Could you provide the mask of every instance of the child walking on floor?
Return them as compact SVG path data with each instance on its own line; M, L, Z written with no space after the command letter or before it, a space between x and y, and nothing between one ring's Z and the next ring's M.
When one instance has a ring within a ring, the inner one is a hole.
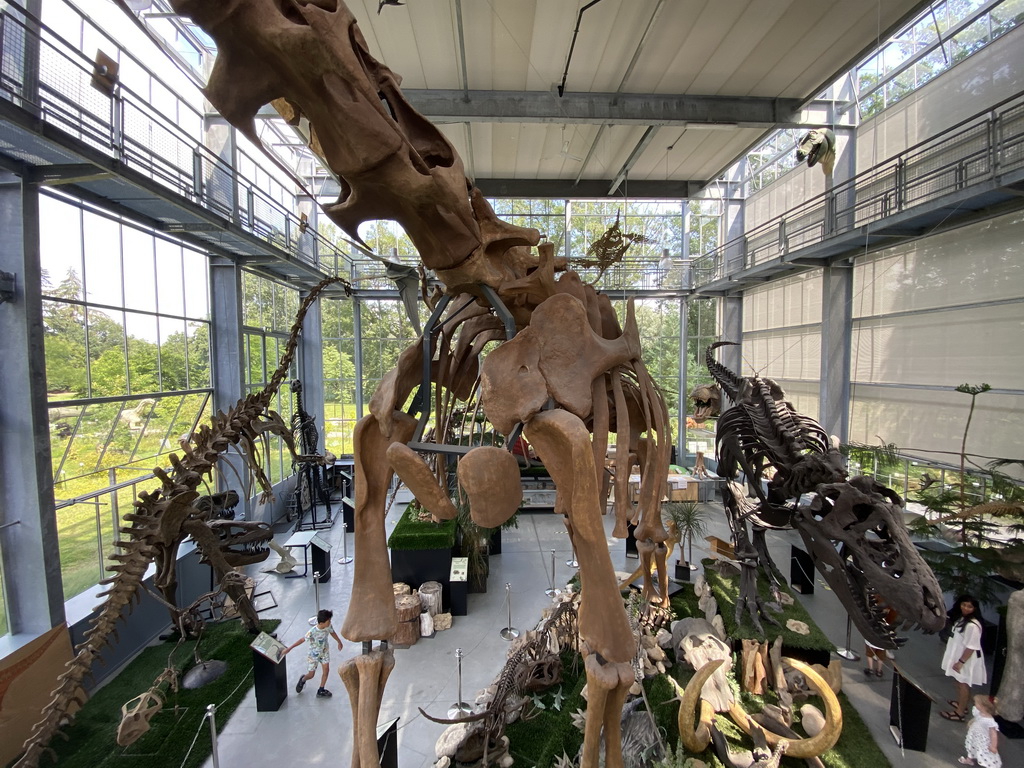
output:
M306 682L314 677L318 664L322 669L320 686L317 692L317 697L331 697L332 693L326 688L330 665L330 654L327 641L329 635L337 642L339 651L343 649L343 643L332 627L331 622L333 612L326 609L320 609L317 615L317 624L308 631L305 636L288 647L284 652L284 655L308 640L309 646L307 653L307 672L299 678L295 688L296 693L301 693Z
M970 766L981 766L981 768L1001 768L1001 758L998 752L998 725L995 719L995 706L988 696L976 695L974 699L973 718L969 721L965 744L966 756L962 756L957 760L960 764Z

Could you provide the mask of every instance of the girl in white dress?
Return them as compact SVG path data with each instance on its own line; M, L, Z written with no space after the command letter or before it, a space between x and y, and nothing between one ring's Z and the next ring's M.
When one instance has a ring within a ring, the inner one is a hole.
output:
M987 675L984 657L981 648L981 636L980 607L975 597L968 595L960 595L957 600L961 616L953 625L942 661L942 668L946 676L954 677L956 689L956 697L948 702L955 708L950 711L943 711L939 714L945 719L962 722L966 720L971 686L987 683Z
M974 706L972 710L972 718L969 722L965 744L966 756L959 757L958 762L963 765L976 766L983 768L1001 768L1001 758L998 752L998 725L994 718L995 708L992 702L987 696L978 695L974 697Z

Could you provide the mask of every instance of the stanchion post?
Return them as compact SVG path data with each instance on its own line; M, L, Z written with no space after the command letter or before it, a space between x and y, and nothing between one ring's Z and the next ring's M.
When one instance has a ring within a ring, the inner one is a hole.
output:
M318 615L320 610L319 582L320 576L320 571L313 571L313 578L315 601L316 608Z
M211 737L212 758L213 768L219 768L218 744L216 722L215 720L216 704L209 704L206 709L206 715L209 720Z
M566 566L572 568L576 568L580 566L577 560L576 555L575 546L570 535L570 540L572 548L573 555L571 559L566 561Z
M347 549L347 523L343 522L342 527L343 556L336 561L340 564L348 564L354 561L348 554Z
M552 549L551 552L551 564L550 585L549 589L545 590L545 595L549 597L553 597L558 594L558 590L555 587L555 560L556 550Z
M519 630L512 626L511 617L511 608L510 595L511 583L506 583L506 601L508 608L508 623L506 627L501 630L499 634L503 639L511 641L519 636Z
M852 620L848 613L847 618L846 641L846 646L835 651L837 655L845 659L852 661L859 661L861 656L851 649L851 642Z
M462 659L464 655L461 648L456 648L455 653L457 668L457 689L458 695L456 703L453 704L448 711L448 718L451 719L457 718L472 711L470 705L463 701L462 694Z

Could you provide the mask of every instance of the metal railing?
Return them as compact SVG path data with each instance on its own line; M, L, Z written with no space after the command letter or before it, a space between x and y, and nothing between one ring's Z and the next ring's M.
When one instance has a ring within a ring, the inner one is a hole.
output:
M351 256L299 221L294 195L283 203L244 175L230 161L203 143L204 115L86 17L80 17L92 40L99 40L104 52L121 62L122 73L128 68L137 76L115 79L107 90L93 86L94 60L12 2L0 9L0 98L16 105L108 157L116 160L170 191L224 219L225 228L230 222L293 258L326 273L346 273ZM161 93L162 110L153 105L155 100L133 89L128 81L142 80ZM238 149L249 167L262 164ZM203 99L197 88L191 101L201 104ZM67 13L79 13L73 6L66 5Z
M694 260L694 284L697 289L746 269L779 260L799 250L823 243L830 238L929 204L948 194L967 191L988 182L996 182L1006 173L1024 168L1024 95L1019 94L981 113L802 203Z

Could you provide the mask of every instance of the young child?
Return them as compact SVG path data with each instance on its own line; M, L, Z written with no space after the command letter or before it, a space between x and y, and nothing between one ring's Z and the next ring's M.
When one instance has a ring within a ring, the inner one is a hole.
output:
M986 695L975 695L973 701L972 718L969 722L965 743L966 756L962 756L957 760L960 764L970 766L981 766L981 768L1001 768L1001 758L998 752L998 726L995 720L995 705Z
M334 638L337 643L339 651L343 648L343 644L331 625L332 611L325 609L320 609L317 615L317 624L308 631L305 636L288 647L284 652L284 655L308 640L310 645L307 654L307 671L298 681L295 688L296 693L301 693L306 682L314 677L318 664L322 667L322 675L317 697L331 697L332 693L326 688L330 665L330 655L327 641L329 636Z

